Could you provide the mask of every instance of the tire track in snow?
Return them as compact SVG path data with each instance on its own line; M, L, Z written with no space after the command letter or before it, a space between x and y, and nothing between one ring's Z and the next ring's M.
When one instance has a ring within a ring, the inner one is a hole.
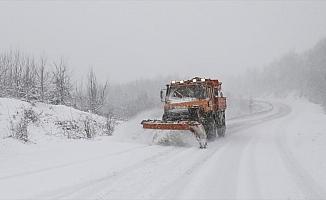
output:
M179 153L174 154L167 159L161 159L155 163L138 169L114 182L109 188L105 188L92 199L111 199L118 198L127 199L131 198L136 199L153 199L152 195L152 191L156 188L166 184L171 178L176 176L186 167L188 163L196 162L196 158L199 156L194 154L199 150L196 148L188 148ZM129 188L127 193L125 195L125 188ZM190 159L189 155L193 155ZM141 176L138 175L141 174Z
M303 192L307 199L322 199L326 198L326 194L322 186L319 185L313 178L301 165L297 160L292 152L286 144L286 134L287 132L280 128L277 133L275 137L276 144L278 147L279 152L280 156L283 161L286 168L293 178L298 188ZM287 127L286 124L290 122L286 121L282 127Z
M195 172L199 171L200 167L205 163L213 156L223 147L232 142L232 140L227 140L227 142L217 146L214 146L214 148L212 151L209 144L208 150L210 151L210 152L193 165L189 167L189 169L179 177L175 178L175 180L159 191L155 196L155 197L159 197L163 196L168 199L172 197L178 196L181 192L179 188L173 187L176 185L185 185L189 184L191 177L190 175L194 173ZM228 133L229 131L231 132L227 134L235 134L241 131L263 123L266 122L283 117L289 114L291 110L283 109L281 109L276 112L258 119L249 119L246 121L242 121L233 125L229 128L227 128ZM267 112L266 113L272 112L275 108L271 103L272 108ZM167 195L163 195L167 193L168 192L166 191L170 191ZM256 117L256 114L252 115ZM219 141L221 140L217 140L217 142ZM215 142L212 143L216 143L216 140Z
M111 173L103 177L87 181L76 185L70 186L53 191L47 192L41 194L36 196L35 199L42 199L46 198L53 199L60 199L68 197L83 190L91 189L92 191L93 192L101 188L109 186L111 182L113 182L122 177L138 169L139 168L141 168L157 159L161 159L163 157L169 156L170 154L175 153L176 148L170 148L167 150L165 150L133 164L123 168L120 170ZM86 191L87 195L88 191ZM85 196L82 197L85 198Z
M178 196L183 190L178 187L174 186L186 185L190 183L193 175L198 171L199 171L201 167L215 155L220 151L223 151L223 147L224 148L232 142L229 140L225 143L223 143L224 139L223 141L219 140L214 142L216 146L214 146L212 150L211 146L210 144L208 148L209 149L205 150L210 152L205 152L206 154L201 158L193 165L192 165L182 174L178 177L175 178L172 182L168 184L154 195L157 198L162 197L164 197L159 199L169 199L172 197ZM234 165L232 166L236 166L238 165ZM231 132L234 133L236 132Z
M256 112L248 114L244 114L239 116L237 116L230 118L226 119L230 121L230 120L243 119L248 118L253 116L265 114L270 112L274 109L273 104L272 104L269 102L257 100L254 101L257 102L264 103L266 105L267 109L266 109Z
M57 165L45 168L33 170L26 171L14 174L4 176L0 177L0 181L4 180L18 177L27 176L49 171L54 170L61 168L72 167L70 166L78 165L92 161L101 159L109 157L121 155L138 149L141 149L149 147L150 146L141 146L139 147L135 147L125 150L119 152L111 153L95 157L89 158L91 159L86 159L68 163Z
M254 119L248 119L248 121L241 121L240 123L236 123L232 125L229 130L231 129L231 133L234 132L238 132L244 130L242 129L247 129L260 124L266 122L283 117L287 115L291 112L291 109L286 105L282 104L281 103L280 108L276 113L269 114L271 115L263 116L262 118ZM274 105L272 110L271 111L275 110ZM255 117L255 115L252 116Z
M255 135L254 140L251 141L251 148L248 155L249 155L249 162L246 162L250 164L249 171L250 175L250 179L252 187L251 189L251 193L255 193L255 194L258 199L261 199L261 190L259 181L257 177L257 167L256 160L254 152L258 152L256 151L257 147L257 142L253 142L259 140L259 138L256 138L261 136L256 136Z

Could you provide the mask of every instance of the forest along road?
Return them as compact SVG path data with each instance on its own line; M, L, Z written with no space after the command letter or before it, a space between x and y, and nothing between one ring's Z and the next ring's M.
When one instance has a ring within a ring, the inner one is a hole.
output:
M298 163L282 140L285 136L281 128L293 118L291 107L281 103L273 103L269 111L241 118L235 118L228 121L227 126L227 134L225 138L219 138L209 143L207 149L201 150L197 146L185 147L135 144L129 143L121 144L114 140L109 139L95 146L102 146L115 152L98 155L98 152L84 160L74 160L72 155L72 162L26 170L0 177L1 198L66 199L197 199L220 198L224 199L245 198L297 198L320 199L326 197L322 192L324 188L313 179ZM82 153L90 150L86 145L75 152ZM19 192L12 193L14 187Z

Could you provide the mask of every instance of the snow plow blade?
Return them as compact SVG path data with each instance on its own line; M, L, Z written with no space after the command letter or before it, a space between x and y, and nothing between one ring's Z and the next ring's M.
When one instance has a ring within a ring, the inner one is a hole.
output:
M142 124L144 129L151 129L170 130L187 130L191 131L195 135L198 142L199 142L200 148L206 148L207 144L207 136L204 128L202 124L196 121L178 121L176 122L172 121L152 120L144 120L140 123Z
M166 122L159 120L144 120L140 123L142 124L144 129L155 129L172 130L191 130L190 128L190 124L197 124L199 125L201 123L195 122L184 121L172 122Z

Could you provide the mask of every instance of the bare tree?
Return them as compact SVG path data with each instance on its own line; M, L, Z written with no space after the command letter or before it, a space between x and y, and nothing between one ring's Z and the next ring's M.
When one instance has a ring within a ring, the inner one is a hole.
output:
M80 110L87 111L86 106L87 108L86 97L84 93L83 83L82 80L79 84L78 81L75 85L75 90L73 95L74 101L74 107Z
M25 56L23 60L24 60L23 67L24 70L22 87L21 90L20 97L28 101L37 101L39 98L39 92L37 86L37 69L36 65L35 60L33 57L29 57Z
M68 68L63 59L59 59L61 60L59 62L55 62L53 63L55 70L54 68L53 77L53 84L54 86L53 91L52 98L50 101L55 104L60 104L67 105L70 103L69 101L71 97L71 92L72 86L70 81L70 77L68 73Z
M87 86L87 98L88 108L91 112L99 114L100 110L104 105L106 101L107 97L107 89L108 83L107 81L103 84L98 83L96 76L94 73L92 68L91 68L88 75Z
M62 58L51 65L48 65L47 59L44 57L35 58L19 51L9 51L0 54L0 96L5 97L11 97L31 101L37 101L46 102L54 104L61 104L71 106L85 111L89 110L94 113L100 114L104 114L103 110L107 100L107 93L108 83L106 82L103 84L98 82L93 70L92 68L88 74L86 83L79 83L71 84L71 78L68 67Z
M46 66L47 60L45 57L41 57L39 62L38 73L38 78L40 94L40 101L43 102L44 102L45 98L45 94L47 89L48 73L46 70Z

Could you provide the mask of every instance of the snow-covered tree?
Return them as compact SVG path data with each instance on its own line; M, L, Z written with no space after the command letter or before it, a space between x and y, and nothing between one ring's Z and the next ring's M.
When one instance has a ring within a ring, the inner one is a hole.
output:
M50 101L51 103L56 104L68 105L70 104L71 96L72 85L70 80L71 80L68 70L68 66L65 63L63 59L61 59L57 62L53 62L54 70L52 76L51 94Z
M92 68L91 68L88 74L87 85L87 92L87 102L88 108L91 112L99 114L101 109L104 106L107 99L107 92L108 82L106 82L103 84L102 84L98 82L95 74Z

